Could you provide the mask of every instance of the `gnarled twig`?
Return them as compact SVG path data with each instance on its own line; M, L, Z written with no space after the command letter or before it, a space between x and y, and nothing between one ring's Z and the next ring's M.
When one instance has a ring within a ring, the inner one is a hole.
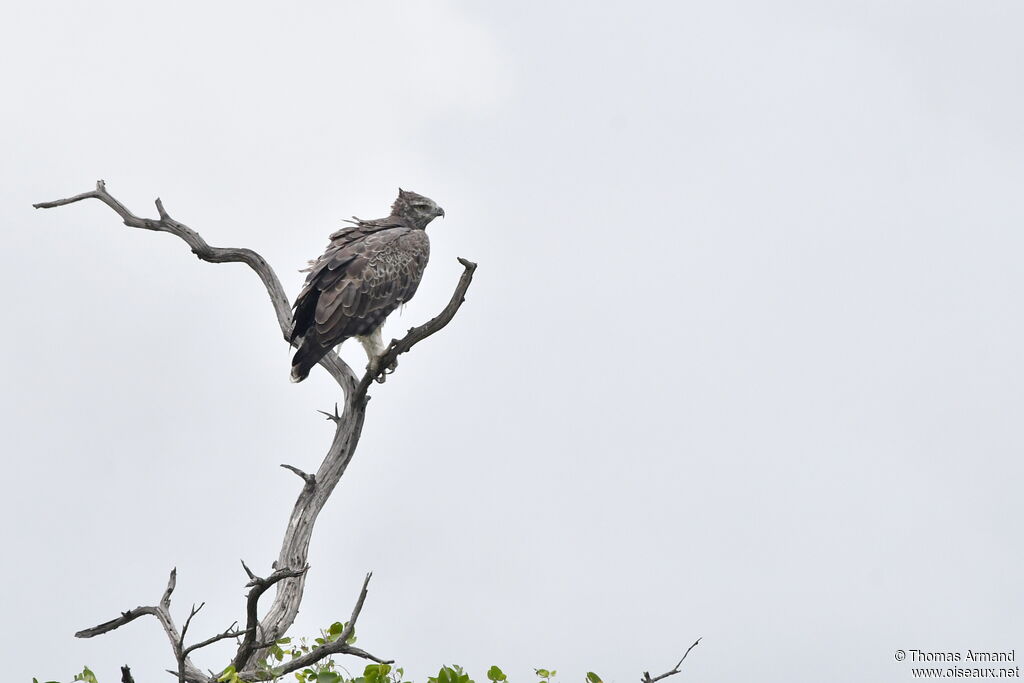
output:
M153 606L141 606L125 612L119 617L76 633L75 638L90 638L106 633L126 624L144 615L151 615L157 618L169 639L179 669L178 673L180 681L206 681L207 679L198 668L194 666L183 651L182 644L184 629L180 634L170 614L170 599L176 585L176 569L171 569L167 586L158 604Z
M355 625L363 607L368 591L368 586L372 573L366 576L361 591L349 620L340 635L335 640L327 642L307 653L273 668L272 675L278 677L303 668L334 654L348 654L381 663L392 663L392 661L379 658L359 648L349 645L347 642L354 633ZM258 675L256 671L244 671L238 675L245 680L255 680Z
M690 651L700 643L701 638L698 638L685 652L681 659L677 663L674 668L667 672L653 677L647 671L643 672L642 682L645 683L656 683L655 682L676 674L680 673L680 668Z
M259 621L258 612L258 601L266 590L287 578L295 578L303 575L310 569L308 564L299 569L278 569L265 579L253 574L243 561L242 565L250 579L247 586L251 588L247 596L246 625L245 636L238 649L232 664L237 671L248 662L250 657L259 649L256 639Z

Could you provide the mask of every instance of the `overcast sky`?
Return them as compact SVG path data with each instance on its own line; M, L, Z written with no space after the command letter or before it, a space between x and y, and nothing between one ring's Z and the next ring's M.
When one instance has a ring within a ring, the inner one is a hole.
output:
M682 676L707 683L911 681L910 664L893 661L895 650L1024 650L1022 450L1024 235L1024 6L1016 2L388 2L55 2L9 4L0 31L3 82L0 282L8 300L1 397L3 680L68 680L87 663L108 683L127 662L140 682L169 680L170 648L154 619L90 641L71 634L158 598L174 565L180 577L172 606L180 622L192 602L207 601L193 632L209 636L244 614L241 559L266 574L300 484L279 462L315 470L333 435L320 414L340 396L322 369L301 385L288 384L289 357L262 284L245 266L199 263L176 237L126 228L98 201L38 212L30 204L90 190L97 179L138 214L154 215L153 198L215 245L254 247L275 266L291 296L343 217L385 215L399 185L433 197L448 213L429 227L433 256L416 299L387 323L388 338L434 315L449 298L464 256L480 263L477 278L454 324L407 355L388 384L374 389L360 449L314 532L305 602L292 633L308 634L348 614L366 570L376 574L358 632L361 647L399 661L418 683L445 663L463 663L479 681L492 663L528 683L535 667L558 668L558 680L580 683L588 669L619 683L669 668L699 635ZM227 647L196 656L205 669L225 664ZM345 352L361 368L360 347Z

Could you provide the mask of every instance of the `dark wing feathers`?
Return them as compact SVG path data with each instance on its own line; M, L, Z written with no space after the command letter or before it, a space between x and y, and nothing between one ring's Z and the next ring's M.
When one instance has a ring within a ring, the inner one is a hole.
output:
M324 277L314 285L322 291L315 313L315 328L319 336L336 344L353 335L369 333L381 323L384 317L402 303L411 299L417 288L428 258L429 244L424 231L405 228L390 228L370 235L352 246L359 251L343 271L332 271L331 277Z
M363 223L334 233L328 249L311 267L303 289L296 301L291 340L303 339L293 361L293 378L302 379L327 351L352 336L368 334L377 328L391 312L401 304L410 300L415 293L429 257L429 241L424 231L403 226L395 227L386 220Z

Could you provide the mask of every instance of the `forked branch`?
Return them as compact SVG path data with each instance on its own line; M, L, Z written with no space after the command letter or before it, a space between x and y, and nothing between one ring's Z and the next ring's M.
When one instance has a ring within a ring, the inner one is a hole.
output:
M366 599L372 573L366 576L360 593L349 620L340 634L335 640L327 642L305 654L295 658L274 668L271 673L275 677L279 677L306 667L334 654L347 654L371 660L378 663L392 663L392 660L384 660L348 643L354 633L356 623ZM258 674L254 671L245 671L238 675L245 680L255 680Z
M308 564L299 569L279 569L266 578L258 577L247 567L243 560L242 565L250 579L247 586L251 588L247 596L246 625L245 636L237 651L232 663L236 671L245 665L260 646L257 642L257 632L259 623L258 608L259 598L270 588L286 578L296 578L305 574L309 568Z
M674 668L662 674L652 677L649 672L643 672L642 683L654 683L670 676L680 673L680 667L687 656L700 642L702 638L698 638L685 652L682 657L677 663Z
M109 632L145 615L151 615L157 618L169 639L178 667L179 681L206 681L207 677L191 663L182 645L186 628L179 632L170 614L170 599L176 585L176 569L171 569L167 586L158 604L151 606L141 606L125 612L121 616L75 634L79 638L91 638ZM193 610L193 617L197 610Z

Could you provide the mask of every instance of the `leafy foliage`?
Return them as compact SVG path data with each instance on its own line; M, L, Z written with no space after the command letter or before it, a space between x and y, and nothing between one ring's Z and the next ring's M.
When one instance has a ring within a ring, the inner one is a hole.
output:
M285 675L281 673L281 667L288 662L311 652L322 645L336 641L343 635L346 625L342 622L334 622L313 639L301 638L296 640L286 637L278 640L266 650L266 655L257 664L257 670L263 681L282 683L294 681L298 683L411 683L403 680L405 673L403 668L384 663L367 665L360 676L354 677L328 657L322 659L311 665ZM436 676L429 677L426 683L476 683L462 667L457 665L445 665L440 668ZM217 679L221 683L245 683L233 666L228 666ZM486 673L488 683L508 683L508 676L497 666L491 666ZM90 683L99 683L95 675L88 667L84 667L82 672L74 676L73 682ZM539 679L538 683L551 683L558 671L540 668L534 670ZM596 673L588 672L585 683L604 683ZM352 645L356 640L354 630L345 642ZM60 683L57 681L48 681L44 683ZM33 678L33 683L40 683L37 679Z
M365 667L361 676L355 677L350 676L328 657L309 667L293 672L294 680L300 683L411 683L404 680L404 669L387 664L370 664ZM309 643L304 638L293 644L291 638L282 638L269 648L268 655L260 664L267 681L290 681L274 672L274 663L282 663L288 658L293 659L309 652L315 647L338 639L345 626L336 622ZM476 683L462 667L457 665L441 667L436 676L429 677L427 683ZM491 666L486 673L489 683L506 683L508 676L497 666ZM229 666L218 679L221 683L244 683L233 666ZM74 676L73 682L99 683L95 674L86 666L81 673ZM538 683L550 683L558 671L539 668L534 670L539 679ZM586 683L605 683L595 672L587 672ZM48 681L44 683L60 683L57 681ZM37 679L33 678L33 683L40 683Z
M74 675L72 682L93 683L99 683L93 671L86 666L83 669L81 673ZM39 683L38 679L32 678L33 683ZM60 683L57 681L48 681L45 683Z

